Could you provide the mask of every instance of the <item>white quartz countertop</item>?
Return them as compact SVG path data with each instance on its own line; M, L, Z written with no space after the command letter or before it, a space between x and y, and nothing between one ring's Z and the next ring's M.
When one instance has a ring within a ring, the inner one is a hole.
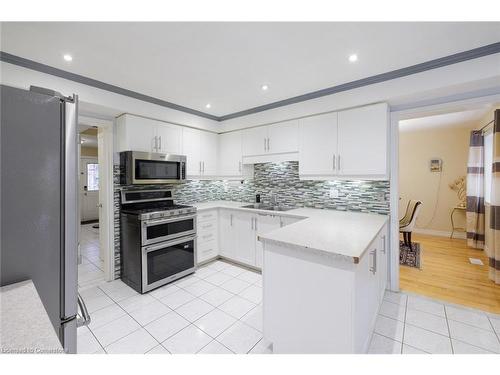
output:
M25 353L29 354L46 353L52 354L63 353L63 349L53 326L48 316L41 300L32 281L29 280L5 286L0 288L0 349L1 353Z
M228 201L213 201L194 204L199 211L218 208L235 209L273 215L295 217L303 219L297 222L259 236L259 241L288 245L322 253L338 255L350 258L354 263L358 263L364 253L388 220L388 216L375 214L333 210L329 209L297 208L287 211L270 211L257 209L243 208L241 207L252 203Z

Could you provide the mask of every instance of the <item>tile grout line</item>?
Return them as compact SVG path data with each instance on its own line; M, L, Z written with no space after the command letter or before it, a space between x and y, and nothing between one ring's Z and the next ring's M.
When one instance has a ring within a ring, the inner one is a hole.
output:
M446 306L442 307L444 308L445 315L447 328L448 330L449 339L452 352L453 355L454 353L454 349L451 335L451 331L449 326L449 322L448 319Z
M500 345L500 336L495 329L495 327L494 327L490 317L488 315L487 318L493 331L496 336L499 343Z
M405 307L405 313L403 327L403 333L401 341L402 341L401 348L401 349L400 353L403 354L404 342L406 327L407 322L406 321L408 306L408 296L406 296Z

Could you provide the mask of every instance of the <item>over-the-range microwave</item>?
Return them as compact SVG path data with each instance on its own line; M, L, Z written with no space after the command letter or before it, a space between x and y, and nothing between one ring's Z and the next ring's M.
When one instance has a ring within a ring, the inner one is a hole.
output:
M166 184L184 182L186 179L186 156L182 155L141 152L135 151L125 151L120 153L120 182L122 185L145 184Z

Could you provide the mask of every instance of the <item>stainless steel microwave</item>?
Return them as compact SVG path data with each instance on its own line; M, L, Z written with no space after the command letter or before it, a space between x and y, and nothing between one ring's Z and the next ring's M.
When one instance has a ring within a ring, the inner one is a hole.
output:
M182 155L153 153L133 151L125 151L120 153L120 183L123 185L146 184L166 184L184 182L186 179L186 156Z

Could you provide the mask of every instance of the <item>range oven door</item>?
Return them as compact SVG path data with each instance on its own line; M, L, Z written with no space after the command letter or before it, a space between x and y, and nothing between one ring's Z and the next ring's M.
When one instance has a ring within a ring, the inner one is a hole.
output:
M196 215L160 219L146 220L142 222L142 237L141 235L142 246L144 246L170 240L180 237L196 234Z
M185 181L186 165L186 157L181 155L136 152L132 152L131 157L128 162L131 164L128 169L132 174L132 178L128 182L132 184L152 184L173 183Z
M142 248L142 291L146 292L161 286L193 272L196 267L196 236L192 236L154 245L148 246Z

